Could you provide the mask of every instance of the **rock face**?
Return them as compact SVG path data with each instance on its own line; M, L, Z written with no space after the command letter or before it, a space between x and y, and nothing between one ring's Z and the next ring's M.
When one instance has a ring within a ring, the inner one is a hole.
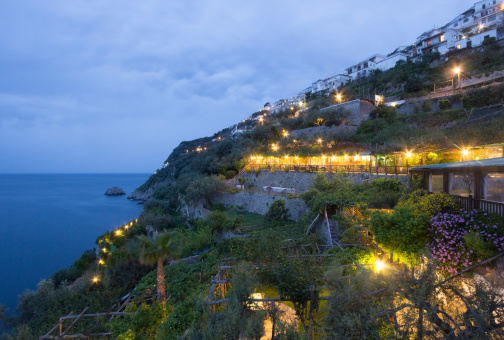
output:
M108 188L105 193L105 195L111 196L124 195L126 194L123 189L122 189L118 187L111 187L113 188Z

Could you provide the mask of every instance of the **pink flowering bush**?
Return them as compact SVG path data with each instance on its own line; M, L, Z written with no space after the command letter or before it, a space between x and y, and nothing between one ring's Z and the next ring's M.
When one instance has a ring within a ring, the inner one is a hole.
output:
M434 257L439 263L438 269L447 275L451 275L491 257L504 250L504 227L500 218L486 212L477 210L471 211L462 211L458 214L441 213L435 216L431 219L431 226L429 229L429 234L431 242L428 246Z

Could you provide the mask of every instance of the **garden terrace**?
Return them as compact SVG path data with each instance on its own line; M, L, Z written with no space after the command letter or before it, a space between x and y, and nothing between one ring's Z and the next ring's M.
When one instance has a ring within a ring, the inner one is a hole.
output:
M414 167L410 172L412 176L422 176L422 180L424 189L431 193L444 192L454 197L462 206L465 210L476 209L481 209L504 216L504 157L489 159L465 161L461 162Z

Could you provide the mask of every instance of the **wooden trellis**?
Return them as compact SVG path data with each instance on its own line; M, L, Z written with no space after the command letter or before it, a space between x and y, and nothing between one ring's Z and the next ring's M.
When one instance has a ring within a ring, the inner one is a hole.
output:
M109 323L114 317L127 315L135 313L123 312L130 303L139 303L151 300L155 297L155 292L149 292L134 302L132 295L130 293L122 304L115 304L105 313L84 314L88 308L87 306L79 315L74 315L73 312L60 318L58 323L44 335L39 337L40 340L45 339L109 339L113 334L109 332L97 332L96 329L101 325ZM77 334L70 334L70 332L75 325L86 318L88 319L93 318L97 318L97 320L89 329ZM73 320L70 325L65 327L65 322ZM52 334L59 328L59 334ZM118 306L117 310L113 311L116 306Z

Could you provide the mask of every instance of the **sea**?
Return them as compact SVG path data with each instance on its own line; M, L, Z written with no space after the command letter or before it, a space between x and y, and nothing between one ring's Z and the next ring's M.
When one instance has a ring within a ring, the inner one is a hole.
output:
M106 189L115 186L122 188L128 195L148 179L148 174L0 174L0 303L14 311L18 296L28 289L34 290L40 280L50 277L55 271L69 266L80 257L84 251L95 247L94 243L100 235L138 217L143 207L125 196L104 196Z

